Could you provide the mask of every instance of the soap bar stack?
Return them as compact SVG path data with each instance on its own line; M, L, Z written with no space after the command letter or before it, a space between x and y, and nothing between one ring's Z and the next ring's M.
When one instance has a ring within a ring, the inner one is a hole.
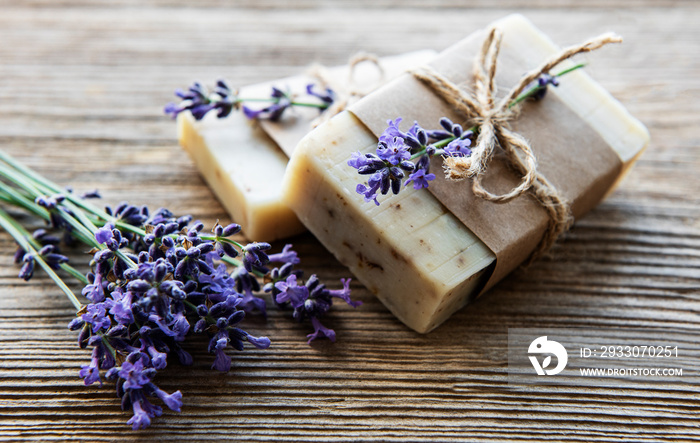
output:
M391 102L391 90L401 83L399 79L359 102L355 112L346 111L307 135L298 145L290 162L283 186L286 201L311 232L375 294L403 322L418 332L430 331L479 294L486 285L492 285L497 256L474 232L481 226L469 228L428 191L405 188L397 195L382 196L381 206L365 202L355 189L361 177L347 163L354 151L374 152L383 121L401 116L412 122L418 103L435 103L435 98L417 98L412 105ZM578 216L590 208L610 190L648 144L649 136L645 127L635 119L608 93L580 69L562 78L559 88L550 88L546 100L556 100L613 154L613 178L607 177L602 188L596 177L587 177L586 189L575 189L574 195L584 195L574 213ZM505 61L504 66L523 65L521 75L558 51L557 47L528 21L518 14L496 22L503 33L502 58L518 59ZM385 97L383 107L394 112L379 119L367 119L367 112L357 112L378 93ZM569 146L554 146L563 153L575 143L587 143L567 136L568 125L557 125L555 114L547 131L554 139L568 141ZM573 175L586 165L587 157L571 158L561 154L548 158L564 158L562 165L542 165L546 168L563 167ZM507 235L511 221L492 217L484 222L492 233ZM546 217L543 210L536 217L530 238L524 243L534 247L542 233L538 224L546 225ZM528 195L515 199L514 204L534 204ZM435 127L437 121L418 121L424 127ZM569 193L567 183L554 183ZM598 194L589 197L590 189ZM536 153L538 148L533 139L533 147ZM456 53L446 50L452 58Z
M262 121L250 121L240 112L234 112L219 120L213 111L198 122L189 112L180 113L177 118L179 142L192 158L203 177L234 221L242 225L246 236L257 241L271 241L292 236L306 230L290 208L282 200L282 180L288 160L298 141L311 130L311 123L319 114L316 109L296 109L286 112L280 122ZM379 59L381 71L367 62L357 65L351 75L349 66L332 68L326 73L345 87L350 81L356 88L364 91L382 84L435 55L434 51L427 50ZM287 88L294 92L304 92L306 85L316 80L306 76L298 76L241 88L240 97L267 97L272 87Z

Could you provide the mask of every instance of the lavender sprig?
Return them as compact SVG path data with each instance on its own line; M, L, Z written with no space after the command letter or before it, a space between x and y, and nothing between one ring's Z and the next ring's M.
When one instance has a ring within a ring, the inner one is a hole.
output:
M264 119L274 121L279 120L287 109L294 107L313 107L322 112L332 104L334 99L334 92L328 88L322 92L316 92L314 84L308 84L305 93L306 97L315 99L311 101L298 101L295 94L273 86L269 98L246 98L240 97L237 91L231 89L225 80L218 80L214 89L210 91L199 82L195 82L185 91L179 89L175 91L175 95L181 99L180 104L168 103L163 110L174 118L182 112L189 111L196 120L200 120L211 111L216 111L217 118L225 118L234 110L242 109L245 116L249 119ZM260 102L268 104L260 109L254 109L242 104L246 102Z
M130 409L133 415L127 423L135 429L146 428L154 417L161 415L163 409L150 400L156 397L171 410L179 411L182 406L182 392L166 393L154 384L157 374L167 366L169 356L175 356L182 365L191 365L194 359L184 346L192 334L207 334L209 338L208 351L214 355L212 369L228 371L232 364L227 348L242 351L246 343L260 349L270 347L270 338L249 334L242 325L247 316L267 313L259 279L270 272L266 265L271 262L300 263L297 255L288 244L280 253L267 255L271 245L264 243L242 244L233 237L242 229L237 223L224 226L217 223L209 233L189 216L177 217L165 208L151 213L147 207L124 203L101 210L69 191L62 191L59 187L0 151L0 202L22 209L46 221L49 227L30 234L10 213L0 208L0 225L19 243L15 261L21 265L20 277L29 280L37 267L44 269L79 311L68 326L78 332L79 347L92 349L91 360L78 372L86 385L103 384L104 379L114 381L124 409ZM71 266L58 248L61 241L53 232L63 232L63 243L80 242L91 247L88 273L84 275ZM81 302L56 271L65 272L84 284L81 294L89 302ZM336 291L324 289L318 298L339 296L356 306L349 298L349 285L343 280L344 289ZM331 305L325 300L325 305L314 309L311 320L315 326ZM318 326L316 336L336 337L328 329Z
M429 187L430 182L437 177L430 170L430 160L432 156L449 157L467 157L471 155L471 147L476 140L479 130L478 124L465 130L462 126L445 117L439 119L440 129L428 130L420 127L416 121L407 132L402 132L399 127L402 117L394 120L388 120L386 129L379 138L375 153L354 152L347 164L356 169L359 175L369 175L368 181L356 185L356 192L364 197L365 201L379 205L378 194L387 195L391 189L392 194L398 194L402 188L411 184L415 190ZM559 86L559 77L581 68L586 64L577 64L554 75L543 74L511 103L510 108L528 99L537 100L544 98L548 85Z
M263 287L264 292L270 293L278 306L293 308L293 317L300 322L307 320L311 322L314 332L307 335L309 345L314 340L320 337L326 337L334 342L336 338L335 331L321 324L320 318L326 314L333 304L333 298L339 298L354 308L361 306L363 302L350 300L350 286L351 279L340 279L344 289L336 290L329 290L321 283L316 275L311 275L304 285L300 280L304 271L292 269L299 261L295 253L291 253L291 245L286 245L282 253L270 256L270 261L285 263L280 267L274 268L269 275L270 281Z

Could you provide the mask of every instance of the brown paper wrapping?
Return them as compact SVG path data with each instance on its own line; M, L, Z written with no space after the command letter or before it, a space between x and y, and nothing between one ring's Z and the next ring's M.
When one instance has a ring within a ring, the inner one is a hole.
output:
M621 172L622 163L619 157L592 127L550 92L542 101L524 104L521 114L509 123L511 128L528 139L538 159L538 169L570 203L574 217L580 217L599 203ZM441 159L434 158L430 169L438 177L429 187L430 192L489 248L496 257L496 262L480 294L489 289L528 258L540 241L548 225L548 215L532 195L527 193L507 203L499 204L480 199L471 192L471 180L451 182L444 178ZM424 128L436 128L441 117L445 116L456 122L466 123L465 116L456 114L443 100L410 74L405 74L356 103L350 110L378 137L387 127L386 121L401 116L407 126L416 121ZM487 31L479 31L441 53L429 65L462 88L471 89L473 64ZM544 60L523 60L508 47L508 30L504 29L504 41L498 60L496 82L504 90L515 84L521 76ZM486 188L497 193L507 192L521 180L507 167L503 159L496 157L490 165L483 181Z
M362 62L356 66L351 79L350 66L341 66L327 69L332 83L347 87L350 82L354 88L368 92L399 76L407 70L433 58L437 52L430 50L422 50L399 55L379 58L379 64L384 74L374 64L367 62ZM311 124L320 113L316 108L296 107L292 110L287 110L279 121L260 120L259 124L261 128L282 150L289 157L300 140L313 129ZM262 83L241 88L240 97L268 97L273 86L301 95L305 94L307 84L319 81L306 75L300 75ZM257 109L267 105L263 103L250 103L250 108ZM308 101L314 101L312 96Z

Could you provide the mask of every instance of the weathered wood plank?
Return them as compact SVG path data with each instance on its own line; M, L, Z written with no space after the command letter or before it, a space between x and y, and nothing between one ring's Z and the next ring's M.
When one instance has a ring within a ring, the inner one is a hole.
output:
M73 315L72 307L41 273L28 283L18 282L11 256L15 244L0 232L0 440L64 440L106 441L118 439L281 441L490 441L700 441L697 372L685 379L693 382L649 383L627 388L600 388L542 385L519 390L507 384L507 327L648 327L649 335L667 338L690 350L680 361L700 366L700 148L700 52L699 3L690 1L530 1L526 8L514 0L372 2L262 1L185 3L181 1L37 1L0 1L0 141L3 149L54 180L82 191L100 188L107 202L129 201L191 214L208 224L228 218L175 142L174 125L159 113L173 90L197 78L209 82L223 75L237 85L294 74L314 60L336 65L361 48L383 55L432 46L440 50L471 31L517 8L560 43L571 43L611 28L625 36L626 45L591 56L590 72L650 127L653 143L619 190L570 231L546 259L514 274L484 298L426 337L407 330L360 285L353 282L354 294L366 304L358 311L340 305L328 323L337 330L340 342L305 345L306 326L299 326L282 312L272 311L267 322L252 321L250 331L269 334L275 343L268 351L247 350L235 356L231 374L213 374L203 339L191 348L197 364L185 369L173 363L157 381L166 390L182 389L186 403L181 414L166 413L148 430L132 434L111 388L83 387L76 371L90 356L75 345L75 335L64 327ZM308 234L293 239L307 270L332 281L347 272ZM79 250L70 253L74 263L84 258Z

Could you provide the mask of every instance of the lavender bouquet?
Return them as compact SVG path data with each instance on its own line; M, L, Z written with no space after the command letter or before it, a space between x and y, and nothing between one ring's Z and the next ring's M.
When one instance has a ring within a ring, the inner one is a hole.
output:
M262 350L270 346L270 338L251 334L241 327L247 315L266 315L266 293L278 308L289 308L296 320L310 322L314 330L308 337L309 342L323 336L335 341L335 332L321 324L320 318L327 313L336 297L357 308L361 303L350 299L349 279L341 279L342 289L329 290L314 274L303 282L297 254L287 244L280 253L270 254L271 245L267 243L241 243L236 235L242 229L238 224L216 225L208 232L189 216L177 216L163 208L152 212L146 207L124 203L101 210L87 199L99 197L96 191L79 197L30 170L0 150L0 226L14 238L18 245L14 260L20 267L19 277L29 281L38 267L47 273L76 308L77 314L68 327L78 333L78 346L92 349L91 360L78 372L86 385L103 384L103 379L113 381L123 409L134 411L127 423L135 430L149 426L152 418L162 415L162 407L151 402L156 397L169 409L179 412L183 404L181 391L166 393L154 383L157 373L166 367L171 356L184 365L191 365L194 359L187 350L188 338L195 334L209 335L208 351L214 355L212 369L225 372L231 368L231 358L226 349L242 351L246 343ZM72 266L59 249L77 243L90 247L87 274ZM18 209L45 220L48 227L29 233L13 215ZM80 295L74 294L63 278L76 279L84 286Z

